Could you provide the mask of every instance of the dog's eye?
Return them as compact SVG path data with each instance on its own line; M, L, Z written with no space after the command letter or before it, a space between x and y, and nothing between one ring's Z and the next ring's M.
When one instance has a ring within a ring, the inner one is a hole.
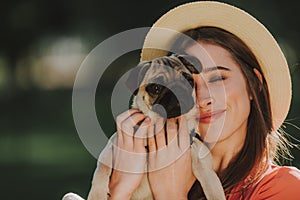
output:
M149 94L153 95L157 95L161 93L162 87L161 85L157 84L148 84L150 85L146 86L146 90Z

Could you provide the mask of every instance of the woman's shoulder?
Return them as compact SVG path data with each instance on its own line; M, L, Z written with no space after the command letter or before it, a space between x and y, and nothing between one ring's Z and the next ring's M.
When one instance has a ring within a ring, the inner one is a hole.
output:
M242 199L253 200L279 200L286 199L293 200L300 199L300 170L295 167L285 166L278 166L270 164L268 169L264 175L258 183L247 189L243 189L241 185L237 186L232 192L227 200L238 200Z
M285 166L278 166L272 165L269 169L265 175L257 185L255 189L257 191L253 193L256 193L259 197L259 199L295 199L299 199L300 195L300 170L295 167Z
M271 165L267 173L262 180L262 182L268 183L271 178L271 180L273 179L277 181L281 181L286 182L286 181L290 182L290 181L294 182L294 181L299 184L300 184L300 170L295 167L289 166L281 166ZM275 181L274 183L276 183Z

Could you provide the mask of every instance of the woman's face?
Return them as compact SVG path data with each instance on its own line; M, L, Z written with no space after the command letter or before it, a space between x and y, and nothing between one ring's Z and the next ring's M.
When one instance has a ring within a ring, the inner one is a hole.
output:
M219 46L202 42L198 45L194 45L186 49L186 53L187 53L196 57L200 60L203 66L203 71L198 75L194 75L196 88L197 99L200 113L197 118L199 122L199 131L205 142L212 143L231 140L244 141L245 135L246 135L247 121L250 111L250 97L247 90L245 79L238 64L233 60L229 52L223 48Z

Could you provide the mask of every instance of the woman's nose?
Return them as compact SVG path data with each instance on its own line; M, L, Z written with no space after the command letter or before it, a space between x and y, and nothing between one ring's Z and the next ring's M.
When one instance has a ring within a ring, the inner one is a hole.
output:
M209 108L213 105L214 101L214 100L213 98L209 96L210 97L201 98L200 96L200 100L198 100L199 107L203 109L205 109Z
M213 92L211 91L210 91L208 86L206 82L203 78L198 77L198 80L196 82L196 91L197 99L199 107L203 109L207 109L212 106L215 101L211 93Z

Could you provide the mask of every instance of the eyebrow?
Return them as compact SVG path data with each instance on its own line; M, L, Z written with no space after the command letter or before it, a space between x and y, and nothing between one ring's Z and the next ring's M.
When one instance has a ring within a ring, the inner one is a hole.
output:
M215 66L211 67L205 68L201 71L205 73L207 72L216 71L214 70L219 70L232 71L228 68L223 66Z

